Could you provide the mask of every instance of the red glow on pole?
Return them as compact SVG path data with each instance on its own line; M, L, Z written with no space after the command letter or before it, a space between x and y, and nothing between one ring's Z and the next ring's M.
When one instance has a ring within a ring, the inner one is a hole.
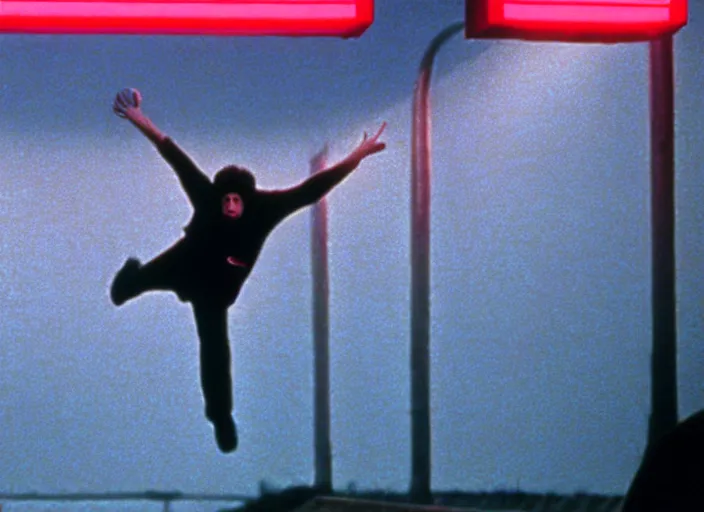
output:
M262 35L359 37L373 22L374 0L103 0L0 0L0 32L30 33L119 34L181 34L258 36Z
M614 43L652 40L667 34L674 34L687 23L687 0L466 0L466 38L503 38L545 41Z

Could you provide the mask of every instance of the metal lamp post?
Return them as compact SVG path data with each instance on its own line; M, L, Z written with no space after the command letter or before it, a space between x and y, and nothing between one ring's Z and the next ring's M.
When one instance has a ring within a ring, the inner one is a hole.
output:
M678 423L677 401L675 249L674 146L674 86L673 35L667 34L649 42L650 52L651 209L652 249L652 319L653 323L651 409L648 439L649 445ZM430 231L431 127L429 93L434 58L444 43L464 28L465 23L459 22L448 27L433 39L422 60L413 98L412 129L411 252L411 415L412 459L411 495L417 502L429 501L431 494L430 348Z
M459 22L449 26L433 39L422 60L414 94L412 120L412 158L411 221L411 352L410 360L411 370L411 439L412 444L411 495L417 502L428 502L431 496L431 444L429 343L430 331L430 221L431 131L429 94L433 62L438 51L450 38L464 29L464 22Z
M311 259L313 278L313 326L314 348L314 423L315 487L326 492L332 492L332 464L330 422L330 386L329 363L329 280L327 243L327 202L325 197L312 207ZM311 160L311 175L325 168L328 148L326 147Z
M652 298L651 411L648 434L649 445L676 426L678 419L677 379L676 355L677 351L675 261L675 251L674 136L674 76L673 37L668 35L649 42L650 77L651 188Z

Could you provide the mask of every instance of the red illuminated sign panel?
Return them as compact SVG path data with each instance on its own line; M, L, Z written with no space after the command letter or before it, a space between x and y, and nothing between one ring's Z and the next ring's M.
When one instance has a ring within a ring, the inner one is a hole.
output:
M43 33L111 33L233 35L326 36L359 37L373 22L373 0L124 0L0 0L0 32Z
M467 38L504 38L545 41L618 43L623 42L646 41L663 35L675 33L687 23L687 0L466 0L466 29L465 34Z

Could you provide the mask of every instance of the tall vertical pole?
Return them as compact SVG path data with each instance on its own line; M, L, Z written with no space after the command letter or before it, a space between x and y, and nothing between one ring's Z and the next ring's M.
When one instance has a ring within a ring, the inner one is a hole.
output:
M416 502L429 502L431 498L431 428L430 405L430 355L429 351L430 325L430 190L431 168L431 126L429 93L433 61L440 47L455 34L464 30L464 22L459 22L448 27L433 39L422 60L414 92L412 120L412 146L411 165L412 169L411 196L411 348L410 352L411 400L411 427L412 459L410 495Z
M314 346L314 420L315 486L326 492L332 492L332 461L330 427L330 389L329 366L329 282L327 240L327 203L325 197L312 207L311 256L313 279L313 324ZM311 160L311 175L324 169L327 161L327 145L326 147Z
M648 436L649 446L678 423L677 369L675 255L674 120L674 72L673 37L669 35L649 42L650 72L651 179L652 278L652 311L651 412Z

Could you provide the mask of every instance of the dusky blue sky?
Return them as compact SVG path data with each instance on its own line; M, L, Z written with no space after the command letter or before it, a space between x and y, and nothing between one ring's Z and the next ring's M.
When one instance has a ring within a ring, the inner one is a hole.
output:
M334 161L350 151L363 133L387 120L387 151L370 159L329 197L330 229L332 418L335 485L407 489L410 470L409 405L409 227L410 98L420 57L433 35L463 16L462 0L424 1L378 0L374 26L360 40L150 37L0 36L0 341L0 491L87 491L161 489L255 493L262 478L283 485L312 481L312 367L309 211L291 218L273 234L230 316L236 407L242 445L234 455L221 456L202 412L195 330L189 308L170 294L149 294L117 310L106 295L111 277L127 256L153 257L178 238L191 210L170 169L137 131L111 113L113 94L126 85L141 89L145 111L210 174L228 162L251 167L264 187L290 186L308 175L308 159L328 140ZM432 387L434 488L475 490L517 486L533 491L624 493L644 447L649 409L650 259L647 44L603 46L468 42L456 37L438 57L433 92ZM677 93L677 234L680 412L684 417L704 405L703 300L703 154L704 6L691 1L690 24L676 37Z

